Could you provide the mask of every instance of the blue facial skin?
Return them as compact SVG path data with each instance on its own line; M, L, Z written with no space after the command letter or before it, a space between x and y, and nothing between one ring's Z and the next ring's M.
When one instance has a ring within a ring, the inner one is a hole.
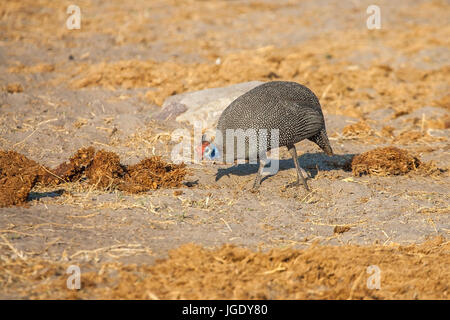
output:
M204 159L209 160L217 160L220 158L220 154L216 146L212 144L209 144L204 150L204 156L203 154Z

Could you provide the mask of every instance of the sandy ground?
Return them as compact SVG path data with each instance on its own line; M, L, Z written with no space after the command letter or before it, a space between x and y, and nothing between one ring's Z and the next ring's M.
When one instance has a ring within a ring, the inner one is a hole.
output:
M436 272L448 263L449 213L449 85L450 64L448 19L450 7L446 1L381 1L382 30L366 30L366 1L185 1L140 1L127 4L117 1L80 2L82 21L81 30L66 30L65 25L67 3L47 1L6 1L0 5L0 148L19 152L50 168L66 160L80 148L89 146L116 152L124 164L133 164L150 155L161 155L170 162L170 133L178 127L190 128L188 124L153 119L166 97L175 94L248 81L290 80L305 84L320 98L335 156L328 157L309 141L298 144L300 165L310 174L311 194L301 187L286 188L287 184L295 180L295 169L286 150L281 150L280 172L264 179L259 194L249 192L256 170L253 165L226 166L210 163L190 164L185 186L175 189L161 189L137 195L94 190L82 182L62 184L55 188L34 188L26 207L0 208L2 288L0 297L67 297L67 292L44 295L41 283L47 279L57 279L63 265L80 264L92 271L99 270L107 263L135 264L141 273L173 249L190 242L212 249L229 243L252 251L291 248L301 253L312 244L337 247L350 264L353 250L369 257L386 246L419 244L431 238L440 237L433 250L412 249L412 255L431 255L426 265L421 260L405 262ZM307 289L328 292L324 294L289 294L290 290L254 295L218 288L195 295L195 286L177 287L179 294L170 294L174 282L159 282L161 287L148 289L163 298L397 298L448 298L449 276L443 271L425 287L406 288L412 274L390 291L369 294L363 290L351 293L352 286L370 259L363 259L344 281L343 292L328 291L329 283ZM407 150L425 162L433 161L440 171L431 175L415 172L400 176L355 176L344 166L356 154L389 144ZM146 291L131 297L125 289L114 294L96 291L92 283L80 297L125 297L152 298ZM20 267L25 275L43 262L57 266L44 272L46 277L18 277ZM394 265L396 250L386 249L385 258ZM95 278L94 283L117 288L117 283ZM344 268L343 263L326 268L325 273ZM278 286L290 286L289 281L280 276ZM191 247L182 247L188 253L203 256ZM320 274L311 275L311 283L320 283ZM341 233L335 231L337 226L345 227ZM301 267L301 274L313 270ZM230 279L227 286L238 286Z

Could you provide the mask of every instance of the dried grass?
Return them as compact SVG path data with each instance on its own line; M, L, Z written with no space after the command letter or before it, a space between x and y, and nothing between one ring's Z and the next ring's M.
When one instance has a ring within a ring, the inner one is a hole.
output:
M20 93L24 91L23 86L19 83L10 83L5 87L5 91L9 93Z
M304 250L284 249L273 249L265 253L252 251L231 245L225 245L219 249L209 250L193 244L187 244L169 252L169 258L157 262L153 265L124 265L120 263L107 263L79 267L84 271L81 276L81 290L69 290L66 285L67 277L66 270L68 263L53 262L34 259L21 260L1 259L0 264L0 283L3 291L14 296L36 299L147 299L151 298L168 299L449 299L448 289L450 274L447 267L450 262L450 243L439 237L418 245L401 246L393 244L387 246L377 245L360 247L352 245L334 246L323 246L313 245ZM144 247L127 246L118 248L100 248L95 250L78 252L71 256L86 254L90 256L105 250L115 254L120 253L119 249L137 253L146 252ZM366 271L370 265L375 265L381 269L380 290L368 289L367 279L372 275Z
M448 109L450 110L450 94L444 95L441 99L437 100L434 101L437 106Z
M364 121L360 121L360 122L348 125L347 126L343 128L343 136L347 138L364 138L373 134L373 131L369 124Z
M9 72L14 73L45 73L52 72L55 70L55 66L50 64L42 63L41 63L34 65L30 66L26 66L22 64L19 64L15 66L8 69Z
M7 2L0 10L3 21L3 40L43 43L52 46L56 43L63 43L65 47L76 46L74 39L92 36L99 33L111 36L116 45L140 43L152 43L156 40L162 40L167 51L199 55L206 63L184 63L176 58L167 62L129 60L99 63L92 65L81 63L82 58L73 62L77 71L58 79L58 84L68 82L75 88L97 87L114 88L154 87L146 93L147 100L161 105L165 98L173 94L253 80L290 80L305 84L321 97L321 103L328 112L358 117L372 110L390 107L397 111L404 110L408 112L426 105L448 107L449 96L442 85L447 82L450 71L450 66L429 70L421 70L408 66L394 67L382 59L375 59L367 66L348 63L350 57L359 51L378 56L377 45L395 49L400 55L409 56L425 48L448 47L448 35L450 26L441 23L448 5L438 1L414 5L407 10L399 8L398 14L403 22L421 15L435 17L430 25L408 25L400 24L389 32L371 32L364 29L356 30L338 30L320 34L302 42L301 46L272 46L260 48L245 45L241 38L230 36L229 28L215 28L228 24L231 17L258 12L263 14L268 11L296 7L298 3L226 3L222 1L189 1L189 5L181 5L176 1L157 0L150 2L124 4L113 1L107 6L82 0L78 5L91 15L83 15L83 33L76 33L61 27L61 22L68 18L58 5L48 0L29 1ZM258 36L261 30L270 30L277 35L286 32L286 28L300 28L309 25L308 19L288 19L290 23L280 24L267 18L257 22L260 29L244 25L246 37ZM16 65L10 72L58 72L66 74L66 66L60 67L41 63L34 66ZM214 29L200 37L191 37L189 32L179 32L195 28L194 22L210 26ZM319 16L327 12L325 6L310 13ZM148 11L159 19L148 19ZM81 56L89 56L89 50ZM220 57L220 64L214 63ZM161 29L161 25L170 27Z
M414 130L405 130L398 135L393 139L393 143L404 145L421 142L422 143L430 143L434 142L443 141L446 139L442 137L436 137L432 136L426 132Z
M93 65L82 65L73 76L72 86L76 88L99 86L113 89L117 87L129 88L146 87L156 88L147 92L146 97L150 102L160 105L169 96L180 93L214 87L219 87L252 80L268 81L273 79L272 74L277 74L277 79L294 81L305 84L315 92L322 93L322 105L327 112L362 118L363 113L382 108L390 107L395 110L405 108L404 97L414 94L416 98L407 105L408 112L423 106L433 104L434 98L435 86L449 76L450 68L444 67L433 71L409 70L413 73L419 73L423 76L427 75L427 83L418 78L411 82L401 82L382 66L376 65L354 72L348 70L348 63L327 64L319 54L307 50L296 48L279 49L274 47L266 47L261 49L243 51L225 56L221 64L207 63L186 64L171 62L139 61L123 61ZM377 93L376 103L371 101L376 97L367 94L364 88L373 88ZM370 101L363 108L358 101Z

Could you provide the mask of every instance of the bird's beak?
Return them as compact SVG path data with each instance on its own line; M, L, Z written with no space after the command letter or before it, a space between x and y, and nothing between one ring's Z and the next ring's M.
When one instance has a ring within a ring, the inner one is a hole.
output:
M329 156L333 156L333 151L329 142L329 140L325 130L322 130L320 134L320 146L323 151Z

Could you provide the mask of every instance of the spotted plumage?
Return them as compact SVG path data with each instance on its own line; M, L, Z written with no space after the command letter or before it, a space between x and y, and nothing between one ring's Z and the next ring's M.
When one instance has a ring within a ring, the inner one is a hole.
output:
M259 163L265 156L265 152L277 146L271 146L271 129L278 129L278 147L286 146L293 157L298 176L298 181L302 180L306 190L308 187L298 164L296 149L294 144L305 139L315 142L323 151L330 155L333 153L327 136L324 119L319 100L311 90L304 86L294 82L280 81L271 81L256 87L234 100L223 112L219 119L217 127L218 133L222 133L223 138L218 141L218 146L223 156L228 152L226 136L227 129L237 130L241 128L242 137L237 134L236 139L242 138L246 144L245 158L257 158ZM258 134L263 129L267 130L266 145L257 143L257 147L252 149L254 153L250 152L249 144L250 138L244 134L247 129L252 129ZM261 178L259 169L253 188L258 188ZM234 159L239 158L236 149L236 143L234 143ZM260 162L260 170L262 165Z

